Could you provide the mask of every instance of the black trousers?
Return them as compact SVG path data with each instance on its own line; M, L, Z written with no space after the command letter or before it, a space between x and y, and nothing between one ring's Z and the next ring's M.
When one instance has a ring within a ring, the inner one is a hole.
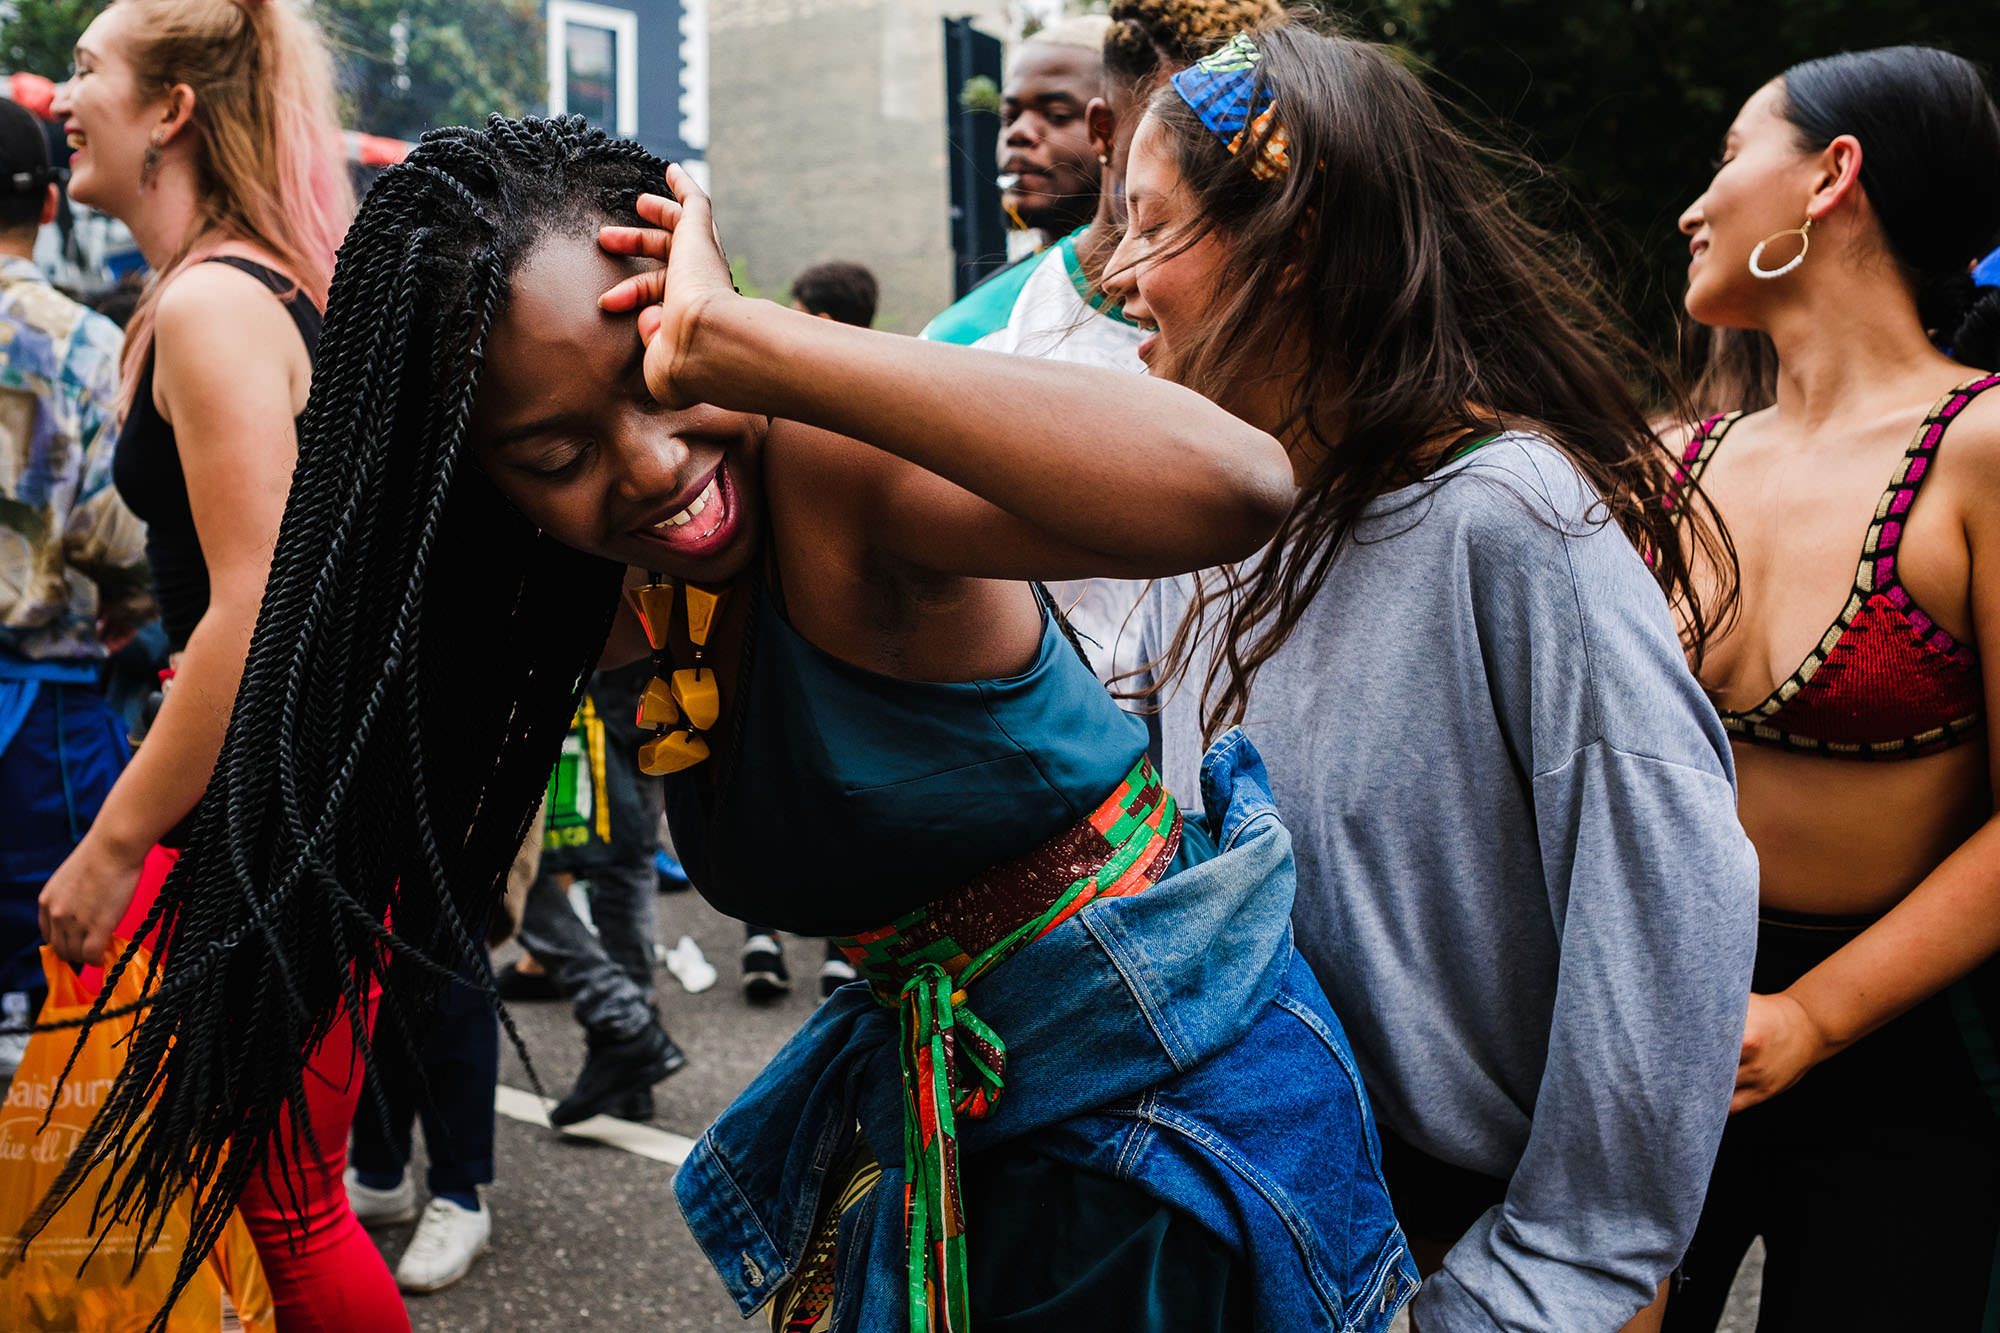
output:
M1991 1095L2000 1091L1992 1032L2000 979L1992 963L1812 1070L1792 1089L1730 1118L1705 1206L1665 1320L1668 1333L1712 1333L1734 1275L1752 1239L1761 1235L1767 1248L1757 1333L1922 1329L1940 1333L1978 1333L1987 1323L2000 1227L2000 1121ZM1754 990L1778 993L1857 935L1866 921L1766 912L1760 926Z
M428 1192L469 1194L494 1180L495 1096L498 1074L499 1030L497 1018L482 992L456 983L444 987L431 1030L414 1056L398 1035L379 1030L365 1088L354 1114L350 1160L358 1170L381 1176L400 1174L411 1161L413 1121L421 1120L429 1162Z
M1448 1251L1485 1212L1503 1202L1509 1181L1447 1163L1420 1150L1386 1128L1378 1125L1384 1175L1398 1220L1411 1240Z

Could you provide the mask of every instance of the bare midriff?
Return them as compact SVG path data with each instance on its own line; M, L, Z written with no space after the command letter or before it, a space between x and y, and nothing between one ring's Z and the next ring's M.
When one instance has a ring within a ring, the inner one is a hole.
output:
M1894 906L1987 820L1993 811L1986 742L1973 742L1930 757L1871 763L1784 752L1765 746L1734 744L1741 821L1759 855L1762 906L1783 911L1831 915L1879 915Z

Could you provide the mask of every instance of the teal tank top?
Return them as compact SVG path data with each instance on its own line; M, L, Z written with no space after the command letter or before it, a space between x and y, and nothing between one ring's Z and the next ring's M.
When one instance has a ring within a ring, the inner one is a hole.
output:
M1035 660L1018 676L961 683L925 683L884 676L844 662L810 644L789 623L773 590L755 589L732 712L710 736L716 751L713 795L705 791L697 767L666 778L666 806L675 846L697 888L721 911L740 919L807 935L849 934L881 926L962 884L984 869L1024 854L1088 815L1114 790L1148 746L1148 728L1118 706L1071 644L1044 597L1042 638ZM1189 820L1179 864L1188 864L1195 825Z

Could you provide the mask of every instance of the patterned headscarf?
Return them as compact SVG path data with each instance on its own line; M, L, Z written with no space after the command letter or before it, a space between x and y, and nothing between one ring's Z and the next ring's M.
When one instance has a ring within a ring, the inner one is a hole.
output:
M1249 37L1239 33L1218 51L1173 76L1171 84L1207 128L1221 138L1232 154L1240 154L1246 143L1256 140L1261 146L1248 165L1256 177L1267 180L1281 177L1290 171L1288 135L1276 118L1276 95L1267 81L1260 90L1256 72L1263 56Z

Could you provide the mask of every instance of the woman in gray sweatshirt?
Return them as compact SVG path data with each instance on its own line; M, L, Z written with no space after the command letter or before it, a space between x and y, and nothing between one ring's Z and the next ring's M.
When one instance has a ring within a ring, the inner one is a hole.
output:
M1519 215L1418 81L1380 47L1291 28L1241 40L1158 95L1136 135L1127 178L1132 223L1109 282L1130 316L1153 329L1141 357L1287 441L1302 488L1297 508L1269 550L1244 566L1155 587L1140 613L1166 779L1186 791L1206 740L1242 722L1263 754L1299 859L1298 942L1347 1025L1379 1121L1393 1202L1432 1272L1413 1309L1422 1333L1491 1329L1610 1333L1644 1310L1648 1321L1695 1225L1734 1082L1755 941L1756 859L1736 820L1729 743L1683 657L1683 636L1697 652L1718 605L1691 584L1667 502L1673 472L1604 348L1624 346L1601 320L1598 290ZM1692 540L1727 568L1727 546L1712 523L1695 521Z

